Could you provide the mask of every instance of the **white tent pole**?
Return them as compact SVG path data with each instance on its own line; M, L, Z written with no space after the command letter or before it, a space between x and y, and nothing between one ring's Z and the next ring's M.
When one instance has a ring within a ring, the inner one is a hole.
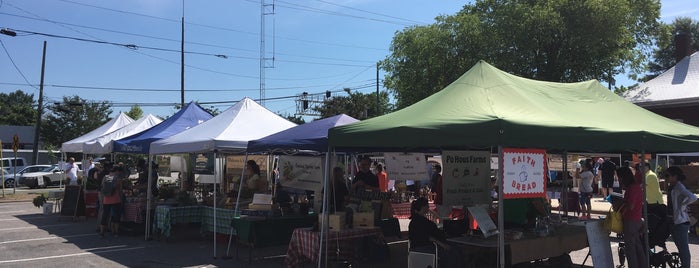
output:
M148 176L147 174L148 182L146 187L147 189L147 194L146 215L146 219L145 238L143 239L148 240L150 237L150 231L151 233L150 226L151 224L150 219L152 204L152 186L151 188L153 178L152 177L152 168L153 155L149 154L148 159Z
M503 200L504 192L504 158L502 146L498 146L498 152L499 162L498 160L499 169L497 173L498 179L498 189L499 187L498 196L498 253L498 257L499 267L504 268L505 266L505 252L504 229L504 204Z
M239 189L237 197L236 204L234 212L234 215L237 216L239 215L239 208L240 198L242 191L243 181L246 167L248 155L248 154L246 151L242 169L241 176L239 180Z
M324 236L326 233L326 219L330 212L328 208L328 197L329 189L328 191L329 180L330 152L330 148L329 148L325 155L325 165L323 185L323 203L321 209L321 225L319 246L320 246L319 250L318 263L318 268L327 267L327 265L321 267L321 263L322 257ZM327 263L327 255L325 259Z
M217 255L217 243L216 239L217 235L217 202L217 191L216 186L218 181L216 175L217 171L215 167L216 165L216 151L215 149L213 154L214 162L214 175L213 190L214 194L213 211L213 246L214 254L213 258L216 259Z

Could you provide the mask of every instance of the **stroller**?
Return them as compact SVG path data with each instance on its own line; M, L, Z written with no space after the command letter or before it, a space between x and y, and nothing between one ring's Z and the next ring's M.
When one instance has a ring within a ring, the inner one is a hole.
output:
M672 220L667 214L667 206L659 204L649 204L647 208L648 237L650 253L649 261L650 267L657 268L671 267L670 268L681 267L679 256L679 254L675 252L671 253L667 251L667 248L665 243L671 233ZM619 242L618 253L620 264L617 268L624 267L625 259L624 242ZM622 237L622 234L617 234L617 237ZM660 248L660 250L656 250L656 246Z

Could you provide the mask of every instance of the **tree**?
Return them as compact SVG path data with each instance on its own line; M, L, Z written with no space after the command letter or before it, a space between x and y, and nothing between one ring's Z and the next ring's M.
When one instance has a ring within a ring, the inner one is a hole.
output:
M0 125L30 126L35 124L37 115L37 111L34 107L37 105L35 100L33 94L27 94L17 89L16 91L8 94L4 93L0 93Z
M358 119L365 119L381 115L392 112L393 108L390 104L387 92L380 92L379 97L379 105L380 109L377 109L376 97L376 93L365 94L357 92L353 92L348 88L345 89L349 96L337 96L325 99L322 106L313 109L320 113L322 118L331 117L343 113Z
M143 111L138 104L136 104L131 107L131 109L125 114L128 116L135 120L136 120L140 119L143 115Z
M484 60L499 68L516 75L539 80L561 82L574 82L592 79L613 80L614 75L630 70L640 72L643 62L647 56L661 8L655 0L633 0L586 1L566 0L515 1L482 0L467 5L455 15L437 17L434 24L409 27L395 35L390 48L391 53L380 65L387 73L383 84L395 95L398 108L406 107L440 90L458 78L479 60Z
M47 111L42 119L41 132L41 136L42 140L45 144L60 148L63 142L76 138L101 126L111 119L109 117L112 112L111 106L107 101L97 102L89 102L76 95L71 97L63 97L63 102L57 102L47 107Z
M645 76L640 80L647 81L659 75L672 67L676 64L675 59L675 50L674 35L681 32L688 33L692 36L692 45L693 51L699 51L699 22L688 17L678 17L670 24L663 24L659 29L656 39L657 48L653 51L653 59L648 65L649 74Z
M217 108L213 106L206 107L200 105L202 109L206 110L208 112L213 116L215 116L221 113L221 111ZM176 110L179 110L183 107L179 104L176 104L175 107Z
M285 114L278 113L278 115L288 120L289 121L299 125L304 124L306 123L303 117L299 116L291 115L293 114L289 114L283 115Z

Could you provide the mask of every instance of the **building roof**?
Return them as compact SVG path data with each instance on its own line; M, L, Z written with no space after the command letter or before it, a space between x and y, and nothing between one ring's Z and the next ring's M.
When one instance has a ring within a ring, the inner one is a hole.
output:
M624 93L623 97L639 106L646 107L671 105L678 106L676 105L694 104L699 103L699 52L696 52L691 55L684 58L673 67L668 70L657 77L639 85L639 86Z
M24 126L4 125L0 125L0 139L3 144L11 144L14 134L18 134L21 144L32 144L34 137L34 126Z

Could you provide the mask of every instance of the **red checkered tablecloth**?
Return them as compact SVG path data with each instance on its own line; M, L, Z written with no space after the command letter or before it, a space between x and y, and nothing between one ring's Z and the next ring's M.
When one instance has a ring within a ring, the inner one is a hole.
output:
M402 219L406 219L410 218L410 211L411 203L405 202L407 203L391 203L391 205L393 209L393 215L395 218ZM433 211L437 211L436 205L433 203L429 203L429 209Z
M146 208L146 204L138 203L125 203L124 206L124 213L122 216L122 221L126 222L143 223L143 212L144 212Z
M299 267L302 262L311 262L316 263L319 255L319 250L320 232L314 231L307 228L296 228L293 233L288 247L286 261L288 267ZM339 254L338 258L346 259L350 259L354 257L354 248L356 239L371 236L382 236L380 228L355 228L339 231L332 231L328 232L327 245L329 245L329 254Z

